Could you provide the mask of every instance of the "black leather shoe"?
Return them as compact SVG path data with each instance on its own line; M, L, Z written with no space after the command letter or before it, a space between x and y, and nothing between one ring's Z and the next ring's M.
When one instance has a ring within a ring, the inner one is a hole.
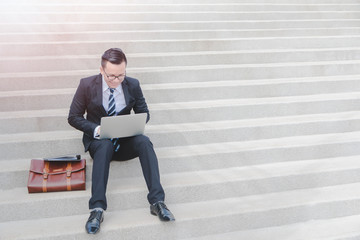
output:
M164 202L160 201L150 206L150 211L152 215L158 216L161 221L175 221L175 219L173 215L169 209L167 207Z
M103 211L99 210L95 210L90 213L90 216L85 226L87 233L92 234L96 234L100 229L100 225L102 221L103 223Z

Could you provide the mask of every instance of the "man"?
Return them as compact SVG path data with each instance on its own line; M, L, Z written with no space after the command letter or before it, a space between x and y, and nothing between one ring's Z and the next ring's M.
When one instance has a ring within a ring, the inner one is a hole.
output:
M75 128L84 132L83 139L85 151L89 151L93 160L92 181L92 195L89 202L90 216L85 226L86 230L89 234L96 234L100 229L100 224L103 220L103 212L107 209L106 190L111 160L123 161L139 157L143 173L149 192L147 197L150 204L150 210L151 214L156 215L163 221L174 221L175 219L173 215L164 203L165 194L160 182L160 178L158 165L158 161L151 142L148 137L141 135L130 137L115 139L100 139L100 117L129 114L132 109L136 113L147 113L147 122L150 117L148 108L142 93L138 80L126 76L126 70L127 60L125 55L121 49L115 48L111 48L103 53L100 70L101 74L81 79L80 83L71 104L68 119L69 124ZM84 118L85 111L88 115Z

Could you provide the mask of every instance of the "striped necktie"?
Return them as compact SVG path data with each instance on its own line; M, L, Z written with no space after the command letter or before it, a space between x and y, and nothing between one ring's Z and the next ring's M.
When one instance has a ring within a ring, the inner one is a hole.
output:
M114 116L116 112L116 109L114 95L114 91L115 89L113 88L109 88L110 92L109 100L108 109L108 115L110 116Z
M116 112L116 108L114 96L114 88L109 88L110 92L108 108L108 115L110 116L114 116ZM117 152L119 150L120 144L118 144L118 138L112 138L111 140L113 143L115 147L115 152Z

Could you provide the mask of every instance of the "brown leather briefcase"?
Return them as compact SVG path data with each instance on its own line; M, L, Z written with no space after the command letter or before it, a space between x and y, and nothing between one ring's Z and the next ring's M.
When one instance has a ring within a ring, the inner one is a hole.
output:
M30 193L45 192L64 191L85 190L85 180L86 160L82 159L78 161L48 161L40 159L32 159L31 162L29 175L28 182L28 192Z

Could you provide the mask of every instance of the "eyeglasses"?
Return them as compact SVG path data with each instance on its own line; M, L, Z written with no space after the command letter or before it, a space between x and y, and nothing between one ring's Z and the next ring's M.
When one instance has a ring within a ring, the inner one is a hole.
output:
M108 75L105 71L106 70L103 70L105 74L109 81L114 81L115 79L122 80L125 78L126 74L126 73L116 76L112 75Z

